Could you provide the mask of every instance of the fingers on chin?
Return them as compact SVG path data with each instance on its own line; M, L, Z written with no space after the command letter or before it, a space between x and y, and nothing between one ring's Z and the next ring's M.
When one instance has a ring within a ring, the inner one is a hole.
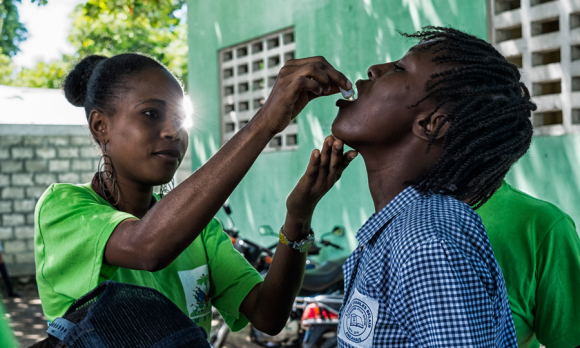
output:
M325 152L330 152L334 143L334 138L331 136L329 136L325 138L321 151L327 153Z

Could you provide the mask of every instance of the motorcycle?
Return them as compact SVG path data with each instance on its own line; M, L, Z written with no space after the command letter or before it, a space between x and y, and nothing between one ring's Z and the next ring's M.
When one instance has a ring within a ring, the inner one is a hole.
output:
M250 337L254 343L268 347L334 348L337 344L338 311L342 303L344 285L342 267L346 257L318 262L311 256L319 254L323 247L332 247L341 251L342 247L329 241L324 238L331 234L339 237L344 236L344 228L340 226L335 226L332 231L322 235L309 250L303 283L298 295L294 302L291 314L285 327L278 335L270 336L251 327ZM265 277L271 264L274 251L278 243L277 241L271 245L263 247L247 239L242 238L235 226L230 205L224 204L223 209L230 222L230 228L224 228L236 249ZM212 307L212 329L210 333L210 344L216 348L221 348L230 331L216 309ZM269 225L260 226L259 231L261 235L278 236Z
M332 234L338 236L344 236L344 228L337 226L330 232L323 234L320 239L309 249L303 283L298 295L295 299L291 314L285 327L279 334L273 336L260 332L252 326L250 336L252 341L262 346L270 347L332 348L337 346L338 312L343 302L344 281L342 267L347 257L342 257L317 263L311 255L318 255L323 247L332 247L336 249L342 249L342 247L325 239L327 235ZM263 226L259 228L261 234L274 234L268 226Z
M277 242L269 247L263 247L247 239L242 238L236 227L232 215L231 207L225 203L222 207L228 218L230 223L230 228L224 228L224 230L229 236L235 249L242 254L250 264L260 272L268 269L272 261L273 253L272 249L277 245ZM230 331L227 325L215 308L212 307L212 328L209 337L210 344L215 348L221 348Z
M300 322L300 326L305 332L302 347L307 348L332 348L337 347L337 329L339 322L339 311L343 301L343 294L335 295L321 295L310 298L303 298L303 313Z

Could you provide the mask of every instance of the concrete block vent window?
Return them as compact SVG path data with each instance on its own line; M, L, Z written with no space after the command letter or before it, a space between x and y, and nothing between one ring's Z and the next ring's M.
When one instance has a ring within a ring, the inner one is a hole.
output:
M265 102L269 95L276 81L277 74L286 61L295 58L295 40L293 27L274 33L268 34L256 39L222 49L218 53L220 76L220 108L221 136L222 144L229 140L232 136L247 124ZM298 145L298 129L295 119L283 132L274 137L264 151L268 152L282 150L296 150Z
M500 52L521 69L523 78L539 108L533 115L534 132L537 135L561 135L571 133L580 133L580 2L576 0L488 0L490 17L489 36L491 41Z

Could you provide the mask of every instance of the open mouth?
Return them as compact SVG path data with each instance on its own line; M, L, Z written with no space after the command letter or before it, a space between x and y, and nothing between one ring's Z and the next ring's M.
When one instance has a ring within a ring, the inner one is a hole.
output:
M351 101L344 99L338 99L335 105L340 108L348 106L357 101L355 100Z
M359 79L355 82L356 94L356 99L351 100L340 98L342 99L337 100L335 105L340 108L346 107L356 102L360 97L360 95L362 91L362 83L363 81Z

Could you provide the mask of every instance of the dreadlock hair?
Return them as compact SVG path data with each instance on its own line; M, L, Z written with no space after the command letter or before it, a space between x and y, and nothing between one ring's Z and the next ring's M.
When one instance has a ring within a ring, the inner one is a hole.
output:
M431 75L426 85L427 95L409 108L415 107L427 100L434 102L435 106L427 121L439 110L445 111L445 118L435 130L428 144L427 153L434 143L441 128L448 122L449 126L443 139L441 158L428 172L418 179L410 182L422 194L439 193L453 196L459 200L465 200L476 209L486 202L498 188L511 166L526 153L530 145L533 131L530 116L537 106L531 101L528 89L520 80L520 74L517 67L509 62L490 44L476 37L451 28L429 26L413 34L400 33L407 38L418 39L421 45L415 48L432 53L434 64L449 66L449 69Z

